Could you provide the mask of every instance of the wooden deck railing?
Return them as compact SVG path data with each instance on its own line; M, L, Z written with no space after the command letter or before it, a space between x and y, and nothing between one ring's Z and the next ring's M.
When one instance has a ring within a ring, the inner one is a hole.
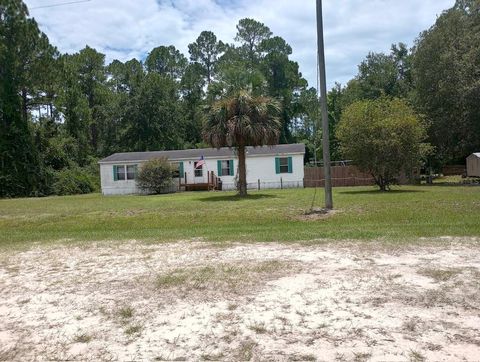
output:
M207 182L195 182L195 178L193 178L193 182L189 182L186 171L183 178L179 178L179 189L185 188L186 191L207 190L215 190L219 189L219 178L215 175L214 171L207 171Z

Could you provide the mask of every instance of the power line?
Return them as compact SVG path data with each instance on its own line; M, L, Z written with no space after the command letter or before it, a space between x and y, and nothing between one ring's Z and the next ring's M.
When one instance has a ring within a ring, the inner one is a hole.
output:
M67 2L52 4L46 5L34 7L30 8L30 10L38 9L43 8L48 8L62 6L74 4L90 2L92 0L79 0L75 1Z

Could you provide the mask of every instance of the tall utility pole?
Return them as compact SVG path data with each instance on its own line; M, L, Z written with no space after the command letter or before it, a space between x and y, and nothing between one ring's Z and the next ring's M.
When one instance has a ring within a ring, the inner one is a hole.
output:
M323 153L324 173L325 183L324 181L325 197L325 209L333 209L332 185L331 176L329 137L329 125L327 103L326 73L325 66L324 41L323 32L322 0L317 0L316 5L317 27L317 38L318 60L320 83L320 101L322 121L322 143Z

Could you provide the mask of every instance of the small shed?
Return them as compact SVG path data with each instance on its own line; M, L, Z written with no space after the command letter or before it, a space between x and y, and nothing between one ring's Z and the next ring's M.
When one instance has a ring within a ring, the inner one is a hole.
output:
M478 153L473 153L469 156L466 158L467 172L467 176L470 177L480 177L480 152L476 152Z

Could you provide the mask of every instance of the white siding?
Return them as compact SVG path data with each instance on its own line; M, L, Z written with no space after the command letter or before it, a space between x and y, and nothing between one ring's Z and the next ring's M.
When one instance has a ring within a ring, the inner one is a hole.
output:
M247 156L246 160L248 188L253 189L258 188L258 179L262 189L267 188L294 187L303 187L304 170L303 161L303 154L281 154L277 155ZM181 160L172 160L172 162L183 162L188 184L193 183L207 183L208 179L207 172L213 171L216 177L218 174L217 160L229 160L233 159L234 165L234 176L221 176L223 190L230 190L235 189L235 181L238 171L238 158L224 157L225 158L206 159L202 177L194 177L194 163L199 159ZM105 195L120 194L133 194L141 192L136 185L135 180L122 180L114 181L113 170L113 165L132 164L138 164L141 168L141 162L119 162L115 163L100 164L102 193ZM292 157L292 173L276 173L275 157ZM178 188L178 179L174 179L175 188Z
M246 163L248 188L255 189L258 187L258 182L260 179L260 188L280 188L283 184L283 187L303 187L304 170L302 153L297 155L260 156L248 157L247 155ZM276 173L275 158L278 157L288 157L288 156L292 157L292 173ZM235 188L234 177L230 176L222 176L223 188L226 190ZM235 166L235 175L237 175L238 169L238 159L234 159Z
M136 180L120 180L114 181L113 165L117 165L140 164L136 162L133 163L129 162L122 163L118 162L120 163L102 164L100 166L100 170L101 184L102 194L106 195L123 194L130 194L141 193L141 192L136 185Z
M114 180L113 165L138 165L139 171L143 162L114 162L116 163L102 164L100 166L101 187L103 195L116 195L137 194L141 194L144 192L136 186L136 180ZM171 191L174 191L178 189L178 179L174 179L174 183Z

